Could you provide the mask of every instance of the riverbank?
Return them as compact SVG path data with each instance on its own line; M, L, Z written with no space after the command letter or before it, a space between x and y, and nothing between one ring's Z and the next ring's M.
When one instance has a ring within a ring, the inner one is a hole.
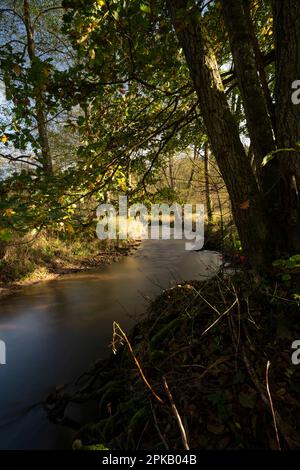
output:
M48 398L47 407L52 421L66 423L72 416L72 404L93 403L96 409L94 422L82 427L74 443L74 448L103 448L127 450L137 449L166 450L177 450L188 447L192 449L300 449L300 435L297 427L300 417L300 367L292 363L292 342L300 338L299 315L299 303L295 297L298 281L288 283L272 281L256 283L248 271L231 277L221 274L206 282L190 281L166 290L152 303L148 312L128 337L122 330L122 325L114 325L113 346L116 353L107 360L96 363L92 369L78 381L65 389L56 391Z
M16 242L16 244L7 248L5 256L0 261L0 299L21 289L25 286L32 285L40 282L52 280L68 274L93 270L100 269L107 265L120 260L123 256L127 256L131 251L139 246L139 242L129 241L123 241L119 242L113 241L87 240L62 240L56 237L43 234L31 243Z
M31 285L41 282L56 279L63 275L99 269L128 255L132 249L138 248L140 241L114 240L100 240L89 237L70 238L62 238L57 234L50 234L42 231L34 240L19 239L5 248L5 254L0 261L0 299L21 289L25 286ZM205 228L206 238L204 249L213 250L219 250L228 255L230 251L228 243L222 243L224 232L217 226ZM225 227L228 241L232 247L232 235L230 227Z

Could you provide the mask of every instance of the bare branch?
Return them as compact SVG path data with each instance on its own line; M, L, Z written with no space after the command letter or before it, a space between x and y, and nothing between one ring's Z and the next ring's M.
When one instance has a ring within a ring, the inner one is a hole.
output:
M39 13L35 18L33 22L33 26L34 26L39 18L43 15L49 12L50 11L61 9L64 9L64 6L63 8L60 4L60 6L55 6L47 8Z
M5 9L0 9L0 14L3 13L9 13L13 14L13 15L18 17L21 21L23 23L24 27L26 27L25 22L22 16L19 14L13 9L7 8L3 8Z
M17 157L13 157L12 155L8 154L2 154L1 152L0 157L5 159L11 162L18 163L23 163L40 168L40 165L32 161L26 160L24 160L25 158L30 159L33 157L26 155L21 155Z

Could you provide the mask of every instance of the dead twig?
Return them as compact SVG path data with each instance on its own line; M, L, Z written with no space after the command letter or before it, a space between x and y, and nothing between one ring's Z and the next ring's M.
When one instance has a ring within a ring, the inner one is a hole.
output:
M165 439L159 427L156 414L154 408L152 404L152 401L150 400L151 409L154 420L155 427L165 448L167 450L169 450L169 448L168 444Z
M201 333L201 337L202 336L205 334L212 328L226 315L227 315L238 302L237 298L233 303L226 311L221 314L220 315L212 324Z
M278 431L277 423L271 395L269 385L269 369L271 364L269 360L267 361L266 372L266 386L272 414L275 431L278 450L281 450L281 448Z
M114 321L113 324L113 330L112 349L114 353L115 354L117 350L116 345L116 338L117 338L122 342L123 339L126 343L129 349L130 353L133 358L136 365L138 369L142 379L153 395L159 402L163 404L164 402L158 395L152 387L144 374L141 366L137 358L134 353L133 349L129 340L128 339L126 334L122 329L118 323ZM120 334L117 332L119 330Z
M176 406L172 395L170 391L165 377L163 377L163 381L166 392L170 401L172 411L177 422L181 435L183 446L185 450L190 450L187 438L186 432L183 425L182 420L180 416Z

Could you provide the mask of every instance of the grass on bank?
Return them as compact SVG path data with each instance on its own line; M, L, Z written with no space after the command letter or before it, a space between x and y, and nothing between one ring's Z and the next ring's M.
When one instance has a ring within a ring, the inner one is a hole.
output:
M47 279L53 276L86 269L97 268L117 258L126 250L128 242L122 241L90 239L83 237L79 239L66 238L44 232L39 235L36 239L29 243L23 239L16 240L6 248L4 256L0 260L0 283L3 285L13 283L27 283Z

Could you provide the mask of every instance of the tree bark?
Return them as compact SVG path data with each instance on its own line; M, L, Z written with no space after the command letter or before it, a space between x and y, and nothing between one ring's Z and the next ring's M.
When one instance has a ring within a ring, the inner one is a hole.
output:
M53 172L53 167L48 137L47 118L45 111L44 98L44 93L42 87L38 83L34 87L34 91L36 106L36 118L39 138L39 142L41 147L42 161L43 168L46 174L51 175ZM36 59L35 48L34 33L30 13L30 6L28 0L24 0L24 22L26 27L27 41L28 54L30 61L32 67Z
M191 3L186 0L166 0L173 24L180 44L183 49L195 90L198 96L201 113L205 124L214 155L225 182L231 201L234 220L238 230L242 245L253 267L259 269L265 265L267 253L266 246L267 235L266 214L263 208L264 204L255 179L250 163L240 139L237 125L228 105L217 62L202 21L199 14L199 10L195 2L194 8L190 8Z
M210 186L209 177L210 179L209 170L209 149L207 141L204 146L204 172L205 186L205 190L206 206L207 212L208 226L211 226L212 222L212 209L210 193Z
M264 93L260 81L256 64L255 52L253 46L250 29L245 14L243 6L243 0L221 0L222 11L227 30L234 63L235 70L243 102L247 123L247 125L256 162L256 171L258 175L258 180L263 184L261 180L262 174L262 169L261 164L264 157L275 149L272 126ZM266 182L264 189L266 193L272 184L270 180Z
M174 178L173 155L169 154L168 157L168 166L170 182L170 188L173 190L175 190L175 180Z
M251 141L251 149L254 155L255 172L259 186L263 193L268 216L269 245L268 250L271 257L276 258L280 253L280 236L278 232L278 223L280 216L278 201L279 197L279 168L276 160L270 161L268 165L262 166L263 158L275 150L274 129L273 130L274 118L273 104L268 106L268 100L270 96L263 65L260 66L260 52L253 25L250 12L249 0L221 0L222 12L228 33L238 84L241 94L249 133Z
M300 104L294 104L292 100L292 82L300 79L300 0L272 0L272 5L274 17L274 28L276 55L275 117L276 121L276 136L278 149L295 149L294 152L284 150L276 157L278 161L280 177L280 198L278 202L280 215L278 231L281 235L281 250L291 254L300 253L300 202L299 198L300 188L300 156L299 152L300 130Z
M271 95L265 70L265 66L262 51L261 53L259 42L256 33L251 14L251 7L250 9L251 0L243 0L243 4L245 16L247 23L253 48L255 56L256 66L259 76L261 84L264 94L267 106L273 129L275 128L275 121L274 106Z
M193 189L193 181L195 173L195 167L196 161L199 155L199 148L195 145L194 144L193 154L193 158L191 161L192 166L189 178L186 185L187 193L187 201L189 204L192 195Z

